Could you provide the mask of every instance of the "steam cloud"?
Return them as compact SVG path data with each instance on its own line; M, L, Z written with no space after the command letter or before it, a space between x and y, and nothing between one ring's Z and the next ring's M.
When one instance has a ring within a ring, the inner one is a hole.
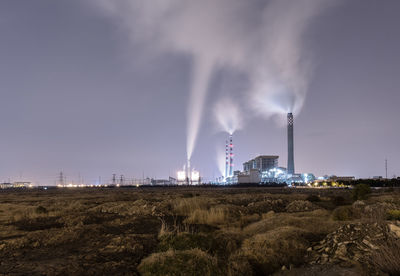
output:
M129 32L134 43L144 44L148 48L157 53L171 51L185 54L192 58L193 63L191 92L188 105L187 138L187 156L189 160L193 152L201 123L204 104L206 99L209 81L216 67L228 67L247 74L252 85L249 94L250 105L255 112L268 118L273 115L291 112L298 113L302 108L312 68L303 46L302 37L311 19L329 6L329 0L203 0L154 0L150 1L140 0L88 0L99 6L109 15L118 20ZM229 133L240 125L232 126L223 119L221 123Z
M238 130L242 128L243 124L243 116L240 111L237 103L234 102L232 98L225 97L217 101L214 108L214 113L219 126L221 130L226 132L231 135Z
M216 161L220 175L225 175L225 169L226 159L224 148L220 146L217 146L216 149Z

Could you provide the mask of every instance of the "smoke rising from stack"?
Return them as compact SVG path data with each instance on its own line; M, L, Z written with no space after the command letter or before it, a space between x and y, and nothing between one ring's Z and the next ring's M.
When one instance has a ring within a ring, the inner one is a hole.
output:
M224 97L217 101L214 107L214 113L219 129L231 135L243 127L243 116L236 101L235 103L232 98L228 97Z
M310 21L333 2L328 0L272 0L268 1L216 0L191 1L185 0L154 0L150 1L136 0L88 0L101 7L105 13L115 19L130 35L131 41L136 45L143 45L149 55L172 52L180 53L192 59L192 82L187 111L187 159L191 159L201 122L209 84L215 68L227 67L247 75L252 85L248 92L251 106L255 112L268 118L274 114L298 113L303 105L311 70L312 63L306 60L302 37Z
M216 149L216 161L217 165L220 176L225 176L228 169L226 165L226 148L224 151L224 149L221 145L217 145L215 149Z

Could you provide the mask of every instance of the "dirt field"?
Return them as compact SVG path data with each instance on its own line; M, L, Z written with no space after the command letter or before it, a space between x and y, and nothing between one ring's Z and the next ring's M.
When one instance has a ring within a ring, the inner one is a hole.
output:
M324 189L240 188L117 188L105 189L0 190L0 275L216 275L400 275L400 192L393 190L381 190L373 192L366 200L355 200L352 190Z

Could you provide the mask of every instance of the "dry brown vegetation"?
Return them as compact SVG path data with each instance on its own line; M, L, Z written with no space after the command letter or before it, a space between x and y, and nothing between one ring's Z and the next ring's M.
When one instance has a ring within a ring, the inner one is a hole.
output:
M394 275L400 271L400 224L397 217L400 207L400 194L395 191L374 193L366 200L353 202L351 190L326 190L255 188L122 188L118 189L51 189L46 191L32 190L0 191L0 274L11 275L139 275L266 275L270 274L289 275L336 275L344 272L350 275L365 274Z

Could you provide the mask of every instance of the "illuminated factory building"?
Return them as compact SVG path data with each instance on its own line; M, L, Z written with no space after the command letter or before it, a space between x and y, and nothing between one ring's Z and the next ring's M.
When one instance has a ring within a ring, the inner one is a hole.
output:
M263 155L255 158L243 164L243 170L244 172L248 172L252 169L257 169L260 171L266 171L277 167L278 166L278 162L279 156L273 156Z
M243 172L236 171L233 175L230 172L225 178L224 184L250 184L265 183L263 184L272 183L285 183L289 185L296 183L308 183L315 180L315 176L309 173L301 174L295 174L294 153L294 117L292 113L287 113L287 151L288 155L287 164L287 168L281 167L278 165L279 156L273 155L261 155L244 163L243 166ZM226 159L226 169L230 168L229 167L228 151L229 147L227 142L226 151L227 154ZM230 140L230 145L232 145L232 140Z

